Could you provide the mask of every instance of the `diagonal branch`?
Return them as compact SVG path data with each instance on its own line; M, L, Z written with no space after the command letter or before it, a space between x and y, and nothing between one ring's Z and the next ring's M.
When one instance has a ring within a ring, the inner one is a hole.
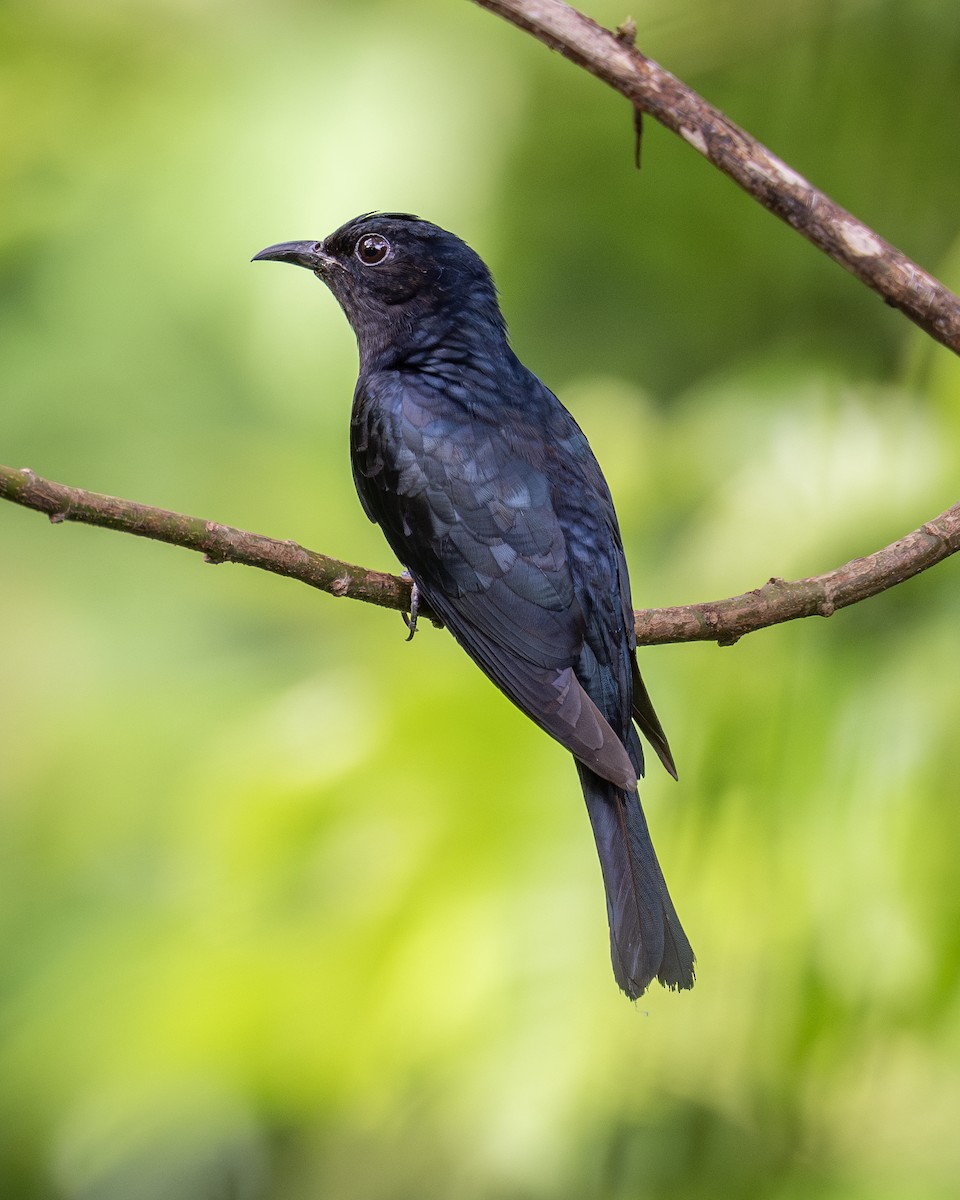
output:
M633 28L610 32L561 0L473 0L477 4L500 15L619 91L640 111L648 114L680 136L758 201L909 318L934 339L960 354L960 299L935 278L816 188L669 72L632 47Z
M723 600L664 609L642 610L635 613L639 643L654 644L701 640L730 646L744 635L769 626L804 617L814 616L829 617L836 611L880 593L924 571L960 550L960 502L899 540L870 555L852 560L825 574L794 581L773 578L756 590Z
M404 612L410 611L410 583L393 575L370 571L308 550L294 542L278 540L198 518L56 483L37 476L32 470L0 466L0 497L47 515L53 523L75 521L157 540L201 553L208 563L236 562L295 579L338 597L346 597ZM758 589L726 600L662 609L643 610L635 614L638 644L644 645L707 640L728 646L746 634L771 625L806 616L829 616L835 611L879 593L927 569L960 549L960 502L903 539L867 557L854 560L826 574L794 582L773 579Z

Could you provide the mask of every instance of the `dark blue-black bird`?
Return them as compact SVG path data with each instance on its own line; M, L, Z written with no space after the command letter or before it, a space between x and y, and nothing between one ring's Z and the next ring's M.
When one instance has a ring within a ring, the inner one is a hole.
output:
M354 480L364 509L410 574L417 592L481 669L511 701L574 755L603 870L615 980L628 996L636 999L655 977L666 987L684 989L694 985L694 956L667 890L636 791L644 759L634 720L674 778L672 754L637 668L630 587L618 524L609 489L583 432L552 392L520 362L510 347L492 276L480 258L458 237L406 213L360 215L323 240L274 244L254 257L305 266L331 289L357 335L360 364L352 411L350 447Z

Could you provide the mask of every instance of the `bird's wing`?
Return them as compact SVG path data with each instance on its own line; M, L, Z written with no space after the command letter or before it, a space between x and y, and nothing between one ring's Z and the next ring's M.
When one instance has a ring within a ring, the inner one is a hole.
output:
M545 429L514 418L508 427L488 420L477 409L437 402L422 379L391 372L359 385L354 410L351 445L354 476L366 511L380 524L391 547L410 572L427 601L476 663L512 701L595 772L632 791L637 775L622 741L576 675L585 644L585 623L567 537L557 510L557 480L542 455L552 453Z
M586 646L578 674L605 713L624 716L624 727L616 726L629 746L630 733L624 710L624 696L632 696L631 716L667 771L676 779L677 772L667 739L637 665L635 624L628 572L613 501L601 470L581 431L575 426L571 437L574 460L579 462L583 478L582 487L565 490L560 499L564 525L573 544L575 587L578 599L586 614ZM638 772L643 774L643 756L639 746L635 755ZM588 675L596 682L592 687Z

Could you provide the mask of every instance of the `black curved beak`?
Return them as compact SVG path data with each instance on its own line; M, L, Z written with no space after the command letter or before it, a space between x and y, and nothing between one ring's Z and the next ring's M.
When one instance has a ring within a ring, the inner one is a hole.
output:
M322 251L322 243L314 241L299 241L282 243L270 246L257 253L251 261L266 260L290 263L306 268L318 273L322 272L336 261Z

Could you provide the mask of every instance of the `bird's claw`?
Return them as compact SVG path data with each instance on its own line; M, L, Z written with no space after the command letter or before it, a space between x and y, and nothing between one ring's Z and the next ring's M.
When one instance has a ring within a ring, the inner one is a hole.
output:
M411 589L410 614L402 613L403 620L409 631L406 641L411 641L417 631L417 624L419 608L419 590L416 583L405 569L401 574L401 577L410 581Z

